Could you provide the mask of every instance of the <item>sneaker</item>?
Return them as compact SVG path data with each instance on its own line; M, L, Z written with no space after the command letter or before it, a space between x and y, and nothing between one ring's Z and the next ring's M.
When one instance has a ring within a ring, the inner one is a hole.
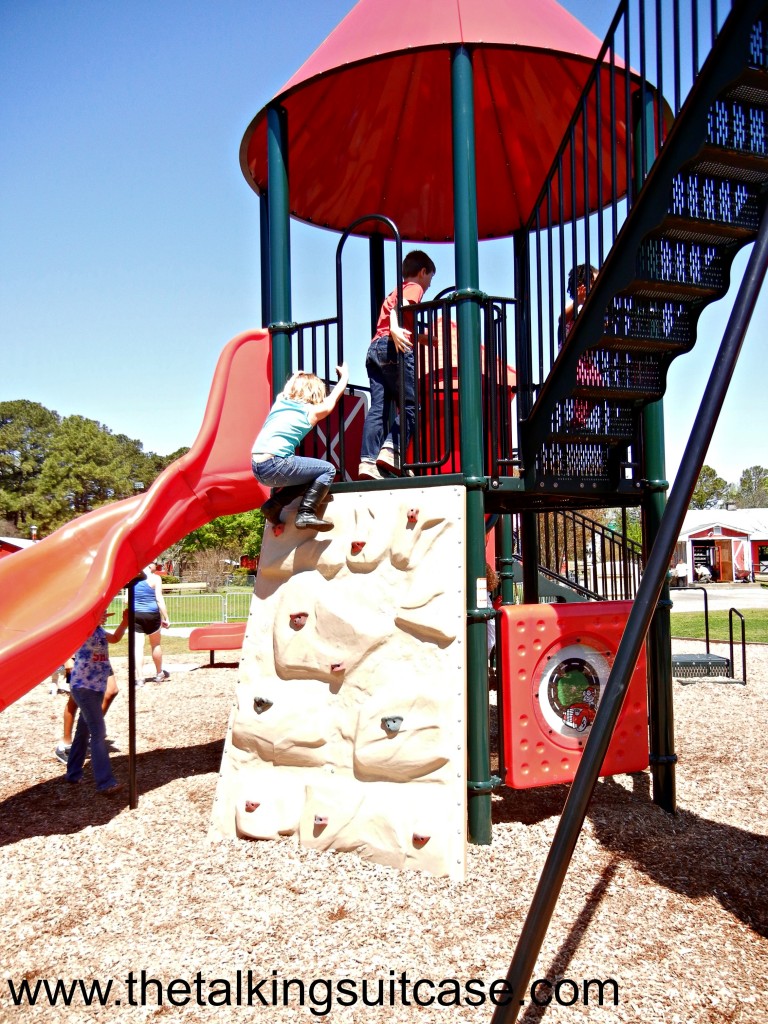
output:
M364 480L369 479L378 480L382 480L382 475L374 462L365 460L360 463L357 475L358 480Z
M54 751L54 756L62 763L67 765L69 752L71 748L71 744L66 744L62 742L59 742Z
M153 680L158 683L160 683L170 678L170 673L163 669L157 676L153 677Z
M124 788L124 784L120 783L115 783L115 784L105 789L99 791L100 794L107 797L113 797L122 792Z
M409 476L413 476L413 472L409 470L404 473L401 464L400 453L392 448L385 447L381 449L377 458L376 463L377 468L388 475L400 476L404 475Z
M134 682L134 687L137 688L143 687L145 684L143 679L135 679Z
M69 694L71 691L69 682L65 678L63 681L59 681L57 688L57 694Z

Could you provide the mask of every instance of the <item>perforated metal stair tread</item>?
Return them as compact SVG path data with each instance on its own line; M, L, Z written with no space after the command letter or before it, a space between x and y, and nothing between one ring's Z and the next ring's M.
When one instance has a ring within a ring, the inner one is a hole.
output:
M768 107L768 75L765 71L758 68L747 67L724 93L730 99L735 99L756 106L763 106Z
M696 171L729 179L760 183L768 181L768 156L732 149L728 149L710 144L705 144L699 151L697 155L686 167L686 171Z
M674 240L690 241L705 244L717 244L731 240L740 241L748 241L756 234L755 229L722 221L705 218L693 218L670 214L655 231L651 232L651 237L664 237Z
M661 338L653 339L638 337L619 337L604 335L600 343L600 348L607 351L638 354L657 353L685 353L696 343L694 339L684 342Z

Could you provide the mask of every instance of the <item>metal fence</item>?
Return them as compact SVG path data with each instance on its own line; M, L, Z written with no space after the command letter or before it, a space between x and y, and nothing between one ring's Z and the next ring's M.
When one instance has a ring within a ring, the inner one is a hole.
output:
M218 593L184 594L165 594L164 599L168 610L171 627L190 627L204 625L215 622L244 621L248 618L253 592L249 588ZM127 595L124 590L110 602L109 610L116 616L115 621L120 617L127 604Z

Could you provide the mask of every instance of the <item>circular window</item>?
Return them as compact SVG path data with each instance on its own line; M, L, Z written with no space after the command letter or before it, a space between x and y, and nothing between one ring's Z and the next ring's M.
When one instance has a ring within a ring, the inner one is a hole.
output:
M540 725L555 738L566 739L568 746L582 747L592 725L610 669L606 656L587 643L576 643L561 648L547 657L537 668L533 682Z

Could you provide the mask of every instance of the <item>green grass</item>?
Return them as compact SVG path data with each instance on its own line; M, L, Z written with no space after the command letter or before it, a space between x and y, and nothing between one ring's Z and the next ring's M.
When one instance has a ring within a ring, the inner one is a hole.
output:
M673 637L705 640L704 613L673 613L671 615L671 629ZM745 637L747 642L768 643L768 610L758 609L747 609L743 613L745 620ZM728 611L714 611L709 614L710 641L728 642L729 636ZM741 642L741 624L738 616L734 616L734 642Z
M167 636L164 630L161 639L161 644L164 655L190 655L187 637ZM128 657L128 648L127 637L124 637L117 645L110 645L110 654L116 657ZM150 652L149 645L145 642L145 659L149 659ZM109 630L109 624L106 628Z

